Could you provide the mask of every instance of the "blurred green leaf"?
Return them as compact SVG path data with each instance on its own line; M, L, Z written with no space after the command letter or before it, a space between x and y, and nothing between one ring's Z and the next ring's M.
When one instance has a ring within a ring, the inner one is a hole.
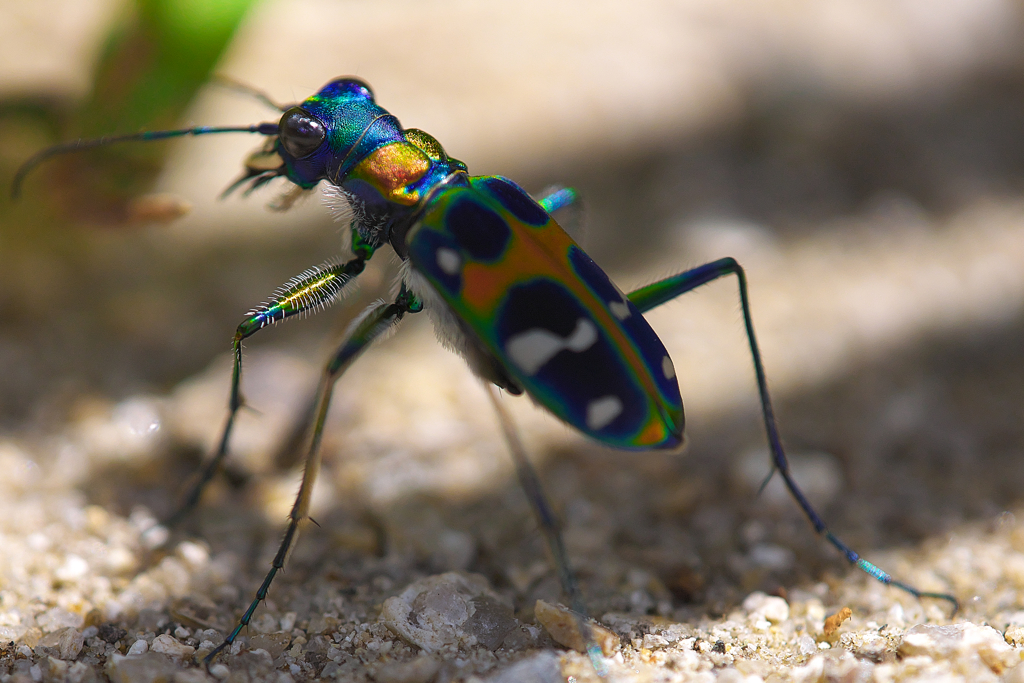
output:
M95 137L108 134L178 127L181 115L214 70L219 59L254 0L135 0L132 12L112 30L98 67L92 93L67 120L66 137ZM166 147L162 144L125 144L64 157L45 170L61 189L61 203L69 216L80 220L115 225L124 219L126 201L147 190L161 164Z

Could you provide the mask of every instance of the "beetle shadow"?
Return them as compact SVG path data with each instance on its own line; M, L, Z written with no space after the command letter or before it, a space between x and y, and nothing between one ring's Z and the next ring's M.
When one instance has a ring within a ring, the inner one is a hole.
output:
M585 247L608 270L641 270L652 255L679 251L678 229L702 220L732 221L756 226L785 246L815 233L842 229L834 218L874 212L880 206L897 199L938 220L986 197L1016 197L1024 190L1024 142L1017 133L1024 125L1024 73L1013 63L1000 68L981 69L946 87L886 101L849 101L810 89L751 86L742 119L712 124L699 134L682 139L664 139L660 145L615 158L569 158L555 160L538 184L555 181L576 186L586 205Z

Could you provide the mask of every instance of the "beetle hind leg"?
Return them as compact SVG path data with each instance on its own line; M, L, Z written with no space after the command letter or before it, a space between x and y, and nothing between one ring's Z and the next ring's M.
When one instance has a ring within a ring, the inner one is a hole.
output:
M485 382L485 389L496 411L504 437L514 461L517 476L544 536L557 571L563 592L567 597L577 622L578 629L589 657L598 675L604 680L607 676L607 670L601 647L597 643L588 620L587 613L575 575L570 565L559 523L544 492L538 475L527 455L511 417L502 404L494 387Z
M791 495L819 535L827 540L853 565L884 584L897 587L919 598L926 597L946 600L954 606L954 613L960 608L957 599L949 594L923 591L895 579L891 575L864 559L830 531L820 514L815 510L793 477L781 441L768 390L766 377L753 326L745 270L732 258L723 258L645 286L629 294L628 298L642 313L698 287L724 276L733 275L737 276L744 324L754 366L766 434L772 457L772 470L768 478L778 471Z

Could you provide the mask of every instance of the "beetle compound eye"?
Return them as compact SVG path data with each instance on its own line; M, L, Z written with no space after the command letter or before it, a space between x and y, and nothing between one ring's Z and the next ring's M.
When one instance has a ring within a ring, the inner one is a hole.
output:
M300 107L295 107L286 111L281 120L279 136L284 149L293 157L300 158L307 156L319 148L326 136L324 125L316 118Z

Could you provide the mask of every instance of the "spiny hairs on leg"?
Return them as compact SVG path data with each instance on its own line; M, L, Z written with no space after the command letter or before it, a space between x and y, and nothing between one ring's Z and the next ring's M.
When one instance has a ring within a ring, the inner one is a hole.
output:
M263 328L300 314L315 313L338 299L347 284L353 280L365 267L365 263L372 254L370 249L343 263L329 263L304 271L277 290L271 299L249 313L246 318L237 328L232 344L234 361L228 415L215 453L203 467L199 475L187 492L177 510L162 525L166 527L174 527L197 505L205 487L213 478L227 455L231 436L238 411L244 403L241 393L242 342Z

